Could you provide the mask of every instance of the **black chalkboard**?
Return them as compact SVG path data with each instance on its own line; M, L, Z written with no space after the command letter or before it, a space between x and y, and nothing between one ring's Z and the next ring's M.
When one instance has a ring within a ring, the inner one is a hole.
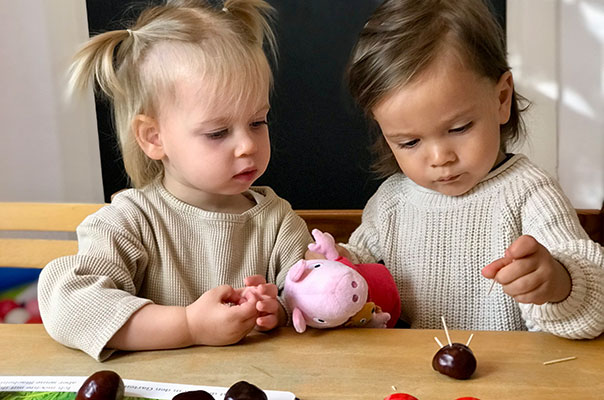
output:
M271 186L280 196L288 200L295 209L361 209L380 183L370 171L371 154L368 149L371 142L362 114L354 105L347 91L343 76L350 51L367 18L382 0L267 0L278 12L275 27L279 50L278 65L274 72L275 86L271 101L272 108L269 117L272 146L271 162L267 171L255 184ZM111 194L125 187L127 182L117 150L108 105L101 99L97 99L97 112L105 197L108 202ZM121 27L124 20L134 19L141 7L158 1L142 3L131 1L87 0L89 29L92 34ZM491 5L500 22L505 26L505 0L491 0Z

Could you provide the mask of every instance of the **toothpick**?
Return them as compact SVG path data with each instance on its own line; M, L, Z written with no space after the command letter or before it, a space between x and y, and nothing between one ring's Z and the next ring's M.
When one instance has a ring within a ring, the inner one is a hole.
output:
M491 292L492 291L495 284L496 282L494 278L487 294L487 296L489 296Z
M436 341L440 348L444 347L443 346L439 339L436 337L434 337L435 341Z
M471 341L474 335L473 333L472 333L469 338L466 344L466 347L469 347Z
M570 357L569 357L558 359L543 362L543 365L549 365L562 362L573 360L577 358L578 357L572 356Z
M447 338L450 347L451 345L452 347L452 343L449 334L444 317L445 316L441 316L441 318L444 328Z

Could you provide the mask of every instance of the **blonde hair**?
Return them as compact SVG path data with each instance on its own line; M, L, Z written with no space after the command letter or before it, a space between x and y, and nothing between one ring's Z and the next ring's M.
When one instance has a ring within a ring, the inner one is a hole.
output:
M372 166L383 178L401 170L372 116L372 110L385 96L409 83L430 65L445 48L453 49L474 72L495 82L510 68L506 58L505 40L503 32L484 0L387 0L377 8L361 32L347 69L347 79L352 96L370 119L376 133L374 149L377 159ZM520 114L526 109L519 106L525 99L514 91L512 95L511 115L509 121L501 127L501 147L504 152L507 146L517 141L524 133L524 125Z
M271 68L262 46L266 43L270 54L276 59L275 39L270 26L273 8L263 0L226 0L223 7L215 8L200 0L176 0L144 10L133 26L127 29L106 32L93 37L78 51L70 68L70 91L83 89L92 84L112 101L113 117L126 172L135 188L146 185L163 172L161 161L149 159L137 143L132 126L133 119L140 114L158 116L160 100L168 96L175 96L174 83L179 79L190 77L194 74L210 81L214 92L233 97L224 100L238 108L261 90L265 91L272 83Z

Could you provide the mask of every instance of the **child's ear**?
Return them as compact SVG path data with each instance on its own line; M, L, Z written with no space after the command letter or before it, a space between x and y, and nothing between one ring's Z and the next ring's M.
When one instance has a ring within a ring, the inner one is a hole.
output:
M499 121L501 125L506 124L509 120L511 113L511 107L512 97L514 89L514 85L512 73L509 71L504 72L498 82L496 87L498 96L499 104Z
M154 160L161 160L165 155L159 131L159 127L156 120L153 118L143 114L139 114L133 119L132 127L137 143L148 157Z

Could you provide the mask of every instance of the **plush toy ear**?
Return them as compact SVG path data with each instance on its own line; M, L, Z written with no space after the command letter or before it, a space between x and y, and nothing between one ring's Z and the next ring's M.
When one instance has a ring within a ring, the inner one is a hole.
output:
M307 269L307 265L306 260L302 259L303 260L300 260L290 268L288 272L288 276L291 281L296 282L301 280L306 269Z
M326 259L331 261L336 260L339 256L337 249L336 250L335 240L332 235L326 232L323 232L318 229L313 229L311 233L316 242L308 245L310 251L322 254Z
M292 314L292 320L295 330L299 333L303 333L306 329L306 323L303 314L299 308L295 307Z

